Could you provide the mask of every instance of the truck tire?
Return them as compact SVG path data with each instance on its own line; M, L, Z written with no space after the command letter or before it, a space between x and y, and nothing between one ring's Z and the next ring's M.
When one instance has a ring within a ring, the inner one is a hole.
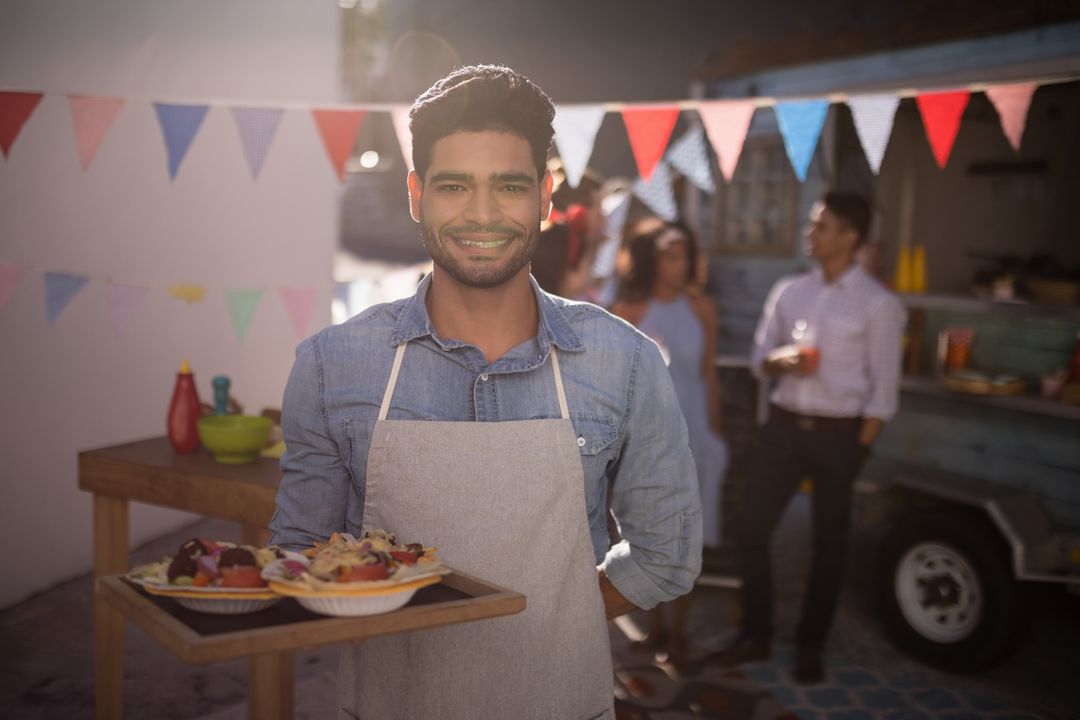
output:
M892 529L881 546L878 585L881 614L886 632L901 650L928 664L952 672L975 672L996 664L1012 650L1021 629L1024 613L1020 612L1020 592L1010 568L1006 546L990 524L959 512L930 514L906 519Z

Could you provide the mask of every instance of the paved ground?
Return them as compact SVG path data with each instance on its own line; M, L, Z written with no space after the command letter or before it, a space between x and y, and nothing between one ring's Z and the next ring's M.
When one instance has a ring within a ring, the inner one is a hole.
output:
M867 719L963 718L1062 719L1080 716L1080 599L1053 592L1037 593L1031 632L1016 654L1001 666L976 676L955 676L933 671L897 653L879 632L865 586L873 560L856 546L838 620L827 650L829 683L813 689L792 684L787 663L807 559L807 501L798 497L785 517L777 540L778 650L773 663L748 665L734 672L708 668L689 678L628 649L623 632L613 630L621 718L825 718ZM83 576L0 613L0 716L13 720L92 717L91 579ZM186 666L138 630L128 628L124 701L128 718L237 720L246 717L243 663L238 662L201 667ZM298 654L296 718L334 718L334 677L338 651L332 648ZM718 646L730 632L735 603L731 591L702 588L692 609L692 645L702 652ZM181 542L192 536L238 539L230 523L204 521L136 550L132 561L141 562L172 553ZM644 625L642 615L631 618Z

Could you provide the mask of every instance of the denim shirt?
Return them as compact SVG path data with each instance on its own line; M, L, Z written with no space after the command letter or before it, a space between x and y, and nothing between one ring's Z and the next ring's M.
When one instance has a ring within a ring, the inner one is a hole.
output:
M628 324L593 305L569 301L544 292L532 281L539 309L539 333L489 364L478 347L436 335L423 302L431 280L428 275L412 297L370 308L343 324L329 327L300 343L284 395L282 421L287 449L281 460L283 475L270 528L274 544L299 550L326 539L334 531L360 532L363 523L365 480L369 445L398 344L409 341L388 415L389 419L496 422L561 417L549 353L556 346L571 420L577 435L584 475L588 523L597 561L617 590L638 607L649 608L690 591L700 569L702 536L699 489L685 424L666 366L655 343ZM610 492L610 503L622 539L611 547L606 516ZM558 539L522 539L550 543Z

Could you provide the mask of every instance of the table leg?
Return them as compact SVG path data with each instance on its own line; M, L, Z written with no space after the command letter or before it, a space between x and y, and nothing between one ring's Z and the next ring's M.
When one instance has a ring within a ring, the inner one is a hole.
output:
M250 720L291 720L293 715L294 671L294 653L290 651L250 656L247 661L248 677L248 716Z
M125 622L122 615L99 597L94 598L94 629L95 717L99 720L119 720L123 714L123 671ZM95 577L125 572L128 568L128 501L124 499L95 495L93 500Z
M256 547L265 547L268 543L270 534L268 528L249 525L241 523L242 543Z

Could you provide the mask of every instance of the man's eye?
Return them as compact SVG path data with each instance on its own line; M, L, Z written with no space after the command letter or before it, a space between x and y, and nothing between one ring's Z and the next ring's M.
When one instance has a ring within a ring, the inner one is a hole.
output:
M459 192L465 190L465 187L459 184L448 184L444 185L441 185L436 188L441 192Z
M521 185L507 184L502 187L504 192L515 193L520 193L526 191L526 187Z

